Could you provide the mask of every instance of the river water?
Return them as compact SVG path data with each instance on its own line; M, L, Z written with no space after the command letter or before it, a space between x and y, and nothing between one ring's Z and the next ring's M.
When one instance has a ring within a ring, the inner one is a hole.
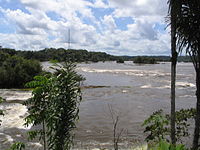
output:
M74 148L81 149L104 148L112 148L113 132L113 128L112 115L114 119L119 118L117 129L117 134L122 131L122 135L120 137L120 147L123 149L127 149L136 144L144 143L145 134L143 132L143 128L141 125L146 118L155 111L162 108L167 114L170 110L170 63L166 63L143 65L138 65L131 62L126 62L123 64L118 64L114 62L98 62L100 63L78 64L77 71L85 77L86 79L83 84L85 88L83 88L83 99L80 105L80 118L77 124L77 128L75 131L75 144ZM0 96L8 101L1 106L5 111L5 116L0 118L4 121L2 121L2 126L0 126L0 150L4 150L6 148L14 141L21 141L25 142L29 145L27 149L41 149L41 144L36 141L26 141L26 131L32 127L25 128L23 125L23 119L27 114L26 106L19 104L31 96L31 91L22 91L15 89L0 89ZM195 97L195 73L191 63L178 63L177 69L176 106L177 109L194 107L196 102ZM43 65L44 69L49 70L50 63L45 62Z

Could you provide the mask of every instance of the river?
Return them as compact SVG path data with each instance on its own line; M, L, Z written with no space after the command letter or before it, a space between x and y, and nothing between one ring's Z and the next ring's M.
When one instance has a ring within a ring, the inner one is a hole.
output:
M138 65L131 62L126 62L123 64L118 64L115 62L99 62L97 63L87 63L78 64L77 71L85 77L86 79L83 84L87 88L83 88L83 99L80 105L79 119L75 133L75 149L112 148L113 132L112 115L113 113L114 118L119 117L117 132L118 133L123 130L120 143L120 148L127 149L134 145L144 143L145 134L143 132L143 128L141 125L146 118L155 111L162 108L167 114L170 110L170 63L166 63L142 65ZM0 149L3 150L9 146L14 141L22 141L27 143L31 149L37 150L41 149L41 144L36 141L27 141L25 132L32 127L25 128L23 125L23 119L27 114L27 108L20 103L31 96L31 92L14 89L0 89L0 96L6 99L8 101L1 106L1 108L5 109L5 115L2 119L2 126L0 126ZM195 95L195 72L191 63L178 63L177 67L176 106L177 109L194 107L196 102ZM49 70L50 63L46 62L43 65L44 69Z

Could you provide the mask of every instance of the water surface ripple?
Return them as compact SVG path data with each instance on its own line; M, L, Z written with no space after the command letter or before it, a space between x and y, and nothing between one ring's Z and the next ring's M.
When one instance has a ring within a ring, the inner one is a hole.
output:
M112 147L112 140L113 136L111 115L110 108L112 108L114 115L119 117L118 131L123 130L122 143L121 147L126 148L130 147L130 145L137 143L143 143L145 135L143 133L144 129L140 126L146 118L155 111L162 108L165 112L169 112L170 104L170 63L163 63L151 65L137 65L130 62L125 62L125 64L118 64L114 62L98 62L100 63L78 64L77 71L85 77L87 78L83 85L88 88L83 88L83 100L80 105L80 119L77 124L77 128L75 131L75 147L81 149L98 147L101 148L108 148ZM26 114L26 108L19 103L31 96L30 92L11 89L13 90L0 89L0 95L9 101L1 106L7 111L3 119L2 125L0 128L0 140L2 149L6 148L12 142L26 136L25 133L29 128L25 128L23 125L23 119ZM195 107L195 74L191 63L178 63L177 76L177 85L176 89L177 93L176 97L177 103L177 109ZM41 149L41 145L36 142L29 142L30 149L34 147L34 149ZM47 62L42 64L47 71L50 65Z

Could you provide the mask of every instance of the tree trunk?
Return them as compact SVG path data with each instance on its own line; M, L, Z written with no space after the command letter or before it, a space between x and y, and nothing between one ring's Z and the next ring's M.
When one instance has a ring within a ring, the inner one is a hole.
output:
M175 119L176 121L175 112L175 91L176 75L176 67L177 57L177 53L175 52L172 57L171 70L171 143L175 145L176 144L176 140L175 136L176 132L175 127Z
M194 134L193 145L193 149L196 150L198 149L199 131L200 123L200 77L199 68L196 76L196 87L197 89L196 94L197 100L196 109L197 111L195 119L195 127Z
M176 144L175 131L176 133L175 126L175 95L175 91L176 75L176 68L177 60L176 43L176 17L175 12L175 0L172 0L171 7L171 56L172 54L171 63L171 143L175 145Z
M195 69L196 69L196 90L197 88L196 93L197 101L196 105L196 109L197 113L196 111L195 122L195 127L194 134L193 145L192 149L195 150L199 149L198 148L199 137L200 125L200 57L199 59L200 55L198 52L198 62L196 63L197 65ZM200 46L199 47L200 49Z

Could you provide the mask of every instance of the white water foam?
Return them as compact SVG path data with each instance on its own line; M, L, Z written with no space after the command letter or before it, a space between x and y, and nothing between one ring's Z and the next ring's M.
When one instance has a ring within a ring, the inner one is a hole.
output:
M179 87L195 87L195 84L187 82L176 82L176 85Z
M145 88L143 89L148 88L152 88L152 87L149 83L148 85L144 85L139 88Z
M11 143L15 140L9 135L7 135L3 133L0 133L0 136L4 136L4 138L2 140L0 137L0 142L4 144L9 143Z
M121 74L129 75L138 76L142 76L140 77L145 76L168 76L171 74L169 73L164 73L157 70L152 71L131 69L111 69L113 70L105 69L97 69L91 68L83 67L78 69L80 69L80 70L84 72L95 73L106 73Z
M3 130L5 128L13 128L26 129L30 129L31 127L32 126L26 127L24 125L25 122L24 119L27 114L27 107L21 104L14 103L16 104L9 104L1 106L1 109L5 110L4 111L4 116L1 116L0 118L2 121L2 125L0 126L0 130Z
M187 82L176 82L176 87L180 89L188 88L189 87L194 88L195 86L195 84ZM171 87L170 83L169 81L168 85L165 85L157 87L153 87L149 84L141 86L140 88L145 88L143 89L148 88L165 89L170 89Z
M41 150L42 146L43 145L37 142L28 142L29 147L30 146L35 150Z
M11 89L0 89L0 96L2 97L7 101L14 101L12 100L19 101L24 101L31 97L32 95L31 96L31 91L22 91L13 89L9 90Z

